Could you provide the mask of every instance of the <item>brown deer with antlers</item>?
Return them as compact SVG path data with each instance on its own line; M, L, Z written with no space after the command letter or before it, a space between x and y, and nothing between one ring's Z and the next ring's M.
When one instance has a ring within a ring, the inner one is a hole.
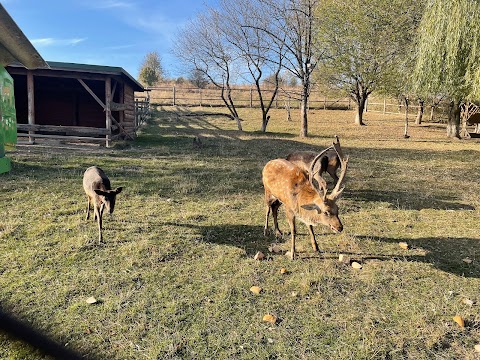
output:
M295 223L296 217L308 226L312 246L315 251L319 250L312 227L321 224L329 226L336 233L343 231L343 226L338 216L338 209L336 201L344 191L342 185L347 170L348 158L343 156L339 141L330 147L324 150L314 158L310 165L309 172L305 171L300 167L284 159L277 159L269 161L265 166L262 173L265 192L265 200L267 207L264 233L267 237L269 233L268 221L270 213L272 213L274 223L275 235L278 237L282 236L277 220L278 210L281 204L285 205L287 217L291 232L291 259L296 258L295 245L296 227ZM341 164L341 173L333 190L328 194L325 181L321 182L313 181L316 174L314 171L316 163L330 150L335 151Z
M314 177L315 180L319 183L322 188L325 186L326 188L326 182L323 177L323 173L327 172L331 176L334 181L334 186L338 181L339 177L337 175L337 171L341 164L338 155L334 149L328 149L318 162L319 164L319 168ZM307 172L310 170L310 166L313 160L314 160L318 153L311 151L295 151L287 156L286 159L291 162L298 166ZM336 143L340 145L339 139L337 135L335 135Z

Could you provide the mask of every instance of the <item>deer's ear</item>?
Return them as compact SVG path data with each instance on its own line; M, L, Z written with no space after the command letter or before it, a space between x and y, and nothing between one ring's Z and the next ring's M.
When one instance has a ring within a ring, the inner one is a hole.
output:
M319 210L319 207L315 204L308 204L300 206L304 209L309 211L314 210Z
M98 195L102 196L106 196L107 194L107 193L103 191L98 189L94 189L95 193Z
M118 187L117 189L116 187L115 193L118 194L121 192L122 192L123 188L124 187Z

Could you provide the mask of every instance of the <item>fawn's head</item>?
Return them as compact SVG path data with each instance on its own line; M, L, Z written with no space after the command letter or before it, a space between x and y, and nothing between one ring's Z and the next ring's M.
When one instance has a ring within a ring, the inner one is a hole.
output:
M123 187L119 187L113 190L105 190L105 191L97 189L94 190L96 194L100 197L102 204L104 204L107 211L111 214L113 213L115 206L116 199L116 195L120 193L123 189Z

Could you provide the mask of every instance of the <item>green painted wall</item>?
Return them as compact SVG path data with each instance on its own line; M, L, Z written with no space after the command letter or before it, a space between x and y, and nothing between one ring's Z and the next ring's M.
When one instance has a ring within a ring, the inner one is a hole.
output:
M1 65L0 67L0 174L9 171L11 167L10 159L5 156L5 149L12 149L15 145L17 140L16 117L14 94L14 86L12 77L8 73Z

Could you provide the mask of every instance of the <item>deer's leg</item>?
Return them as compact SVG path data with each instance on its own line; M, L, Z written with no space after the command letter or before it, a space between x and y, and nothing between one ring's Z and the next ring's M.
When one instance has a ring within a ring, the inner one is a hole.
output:
M87 194L87 201L86 216L86 220L89 220L90 216L90 198Z
M269 225L268 227L269 217L271 208L268 204L267 207L265 221L264 232L264 236L268 236L269 234Z
M296 256L295 251L295 239L296 233L295 216L293 212L289 211L287 211L287 216L288 222L290 226L291 232L291 254L290 256L292 260L294 260Z
M100 244L103 240L102 231L102 217L104 208L104 204L102 203L100 206L100 208L96 207L95 208L95 214L98 221L99 238L99 242Z
M278 200L271 204L272 213L274 222L275 236L278 237L282 237L283 234L282 233L279 228L278 223L278 210L281 204Z
M336 169L329 169L328 172L334 181L334 185L335 187L337 183L339 179L339 178L336 173Z
M315 251L321 252L321 251L318 247L318 245L316 241L315 236L312 225L309 225L308 227L311 238L311 243L314 250Z

